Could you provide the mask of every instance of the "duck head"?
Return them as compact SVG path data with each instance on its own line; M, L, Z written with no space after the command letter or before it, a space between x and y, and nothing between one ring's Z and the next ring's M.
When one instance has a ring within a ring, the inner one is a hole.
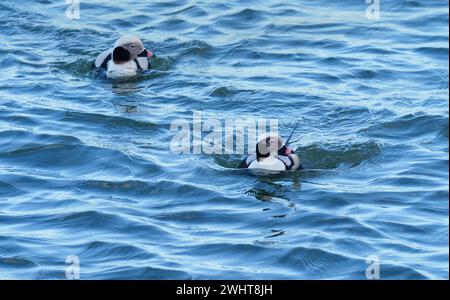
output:
M256 145L256 157L258 161L265 158L272 156L276 156L278 154L278 150L283 146L283 140L276 134L272 134L270 135L264 135L260 137L257 144Z
M112 54L112 58L115 64L120 64L132 60L138 57L145 57L149 58L153 56L153 53L145 48L141 40L137 37L133 35L127 35L120 38L115 42L114 47Z

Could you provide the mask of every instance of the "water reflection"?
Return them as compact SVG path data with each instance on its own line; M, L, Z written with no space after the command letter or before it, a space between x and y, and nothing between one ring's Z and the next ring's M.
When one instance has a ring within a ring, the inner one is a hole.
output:
M120 82L114 82L112 83L112 87L111 89L113 93L119 96L124 96L132 94L138 92L142 90L142 86L141 88L137 86L139 81L135 80L134 81Z
M281 179L279 178L270 178L272 177L263 178L252 188L244 193L247 195L253 196L258 200L265 203L269 203L278 204L274 207L272 206L263 208L262 211L270 214L270 223L274 228L269 229L270 232L264 231L264 239L270 239L278 238L286 235L287 231L279 226L284 219L288 217L293 212L299 211L295 202L291 200L287 197L288 192L295 190L299 190L301 186L298 176L289 176L293 183L289 185L284 185L276 181ZM268 240L261 241L256 239L255 243L267 245ZM270 244L276 243L272 240L271 240Z
M258 200L265 202L277 203L283 206L297 211L297 206L294 202L287 198L286 193L293 190L301 190L301 184L299 180L299 176L295 174L291 174L292 183L289 187L276 182L277 178L266 177L261 179L256 185L245 193L246 194L254 197Z

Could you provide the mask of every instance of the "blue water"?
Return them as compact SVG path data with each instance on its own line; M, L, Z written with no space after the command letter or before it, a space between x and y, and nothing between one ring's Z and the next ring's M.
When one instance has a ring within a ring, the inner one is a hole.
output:
M379 257L381 279L440 279L449 277L449 215L448 1L381 1L380 20L367 20L365 0L326 1L201 1L179 0L157 1L81 1L80 20L66 19L64 0L0 1L0 279L66 279L67 255L80 257L80 279L365 279L368 255ZM278 176L259 177L235 168L242 155L172 155L168 147L171 140L170 123L180 117L191 121L193 111L201 111L208 115L278 119L280 133L286 137L297 120L301 120L295 145L307 170ZM92 61L123 33L136 32L157 57L152 60L153 69L131 82L117 83L95 77L90 68Z

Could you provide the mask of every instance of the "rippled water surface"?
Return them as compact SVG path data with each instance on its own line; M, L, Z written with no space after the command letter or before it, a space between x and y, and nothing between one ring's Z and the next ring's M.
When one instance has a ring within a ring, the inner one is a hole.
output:
M0 278L64 279L67 255L79 256L82 279L364 279L369 255L380 257L382 279L448 279L448 189L448 1L382 1L380 20L367 20L365 1L231 1L81 1L80 20L66 19L64 0L40 1L0 1ZM258 177L236 168L241 155L172 155L169 149L171 121L181 117L190 121L195 110L219 117L223 115L279 119L280 133L286 137L297 120L301 119L296 146L307 170L273 177ZM158 57L152 60L153 69L132 82L116 83L94 77L90 67L97 54L110 47L122 33L135 32Z

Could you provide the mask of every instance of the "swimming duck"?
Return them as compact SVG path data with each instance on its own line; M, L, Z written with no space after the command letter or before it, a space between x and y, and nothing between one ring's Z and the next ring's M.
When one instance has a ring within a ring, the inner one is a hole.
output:
M137 75L138 71L146 70L151 67L148 61L153 55L153 53L145 48L141 40L137 36L131 35L127 35L120 38L114 43L114 47L103 52L98 56L93 64L93 68L100 68L106 70L106 77L111 79L120 80L124 80Z
M295 153L293 149L289 148L279 136L275 134L270 135L265 135L259 138L256 146L256 150L254 154L248 156L240 162L239 168L244 168L267 171L276 173L288 170L304 169L300 162L300 158Z

